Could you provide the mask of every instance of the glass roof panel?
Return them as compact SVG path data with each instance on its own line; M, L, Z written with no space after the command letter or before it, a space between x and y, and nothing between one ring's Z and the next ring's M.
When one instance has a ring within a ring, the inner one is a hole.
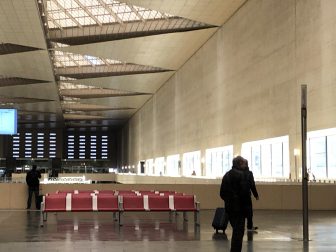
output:
M49 28L60 28L55 22L62 27L78 27L80 23L82 26L97 25L97 20L103 24L114 23L122 21L125 22L137 21L141 19L160 19L172 16L140 7L128 5L128 4L113 0L46 0ZM117 15L121 19L119 20L115 19Z
M56 21L63 27L71 27L76 26L76 22L75 24L71 19L60 19Z
M47 9L51 11L59 10L59 7L52 1L47 1Z
M76 80L76 78L67 77L61 76L60 75L60 80L65 80L69 81L72 80Z
M52 43L55 48L60 48L69 46L67 44L57 43L58 42L54 42ZM54 51L58 53L60 52L58 51Z
M69 60L71 59L63 56L54 56L56 57L56 61L62 63L63 63L67 61L71 61L73 60Z
M126 4L114 4L116 5L112 5L112 10L117 14L126 12ZM128 11L130 12L131 10L129 9Z
M97 57L86 55L75 54L56 50L55 52L54 50L54 60L56 67L71 66L88 66L103 65L110 64L108 65L117 64L121 64L122 62L120 61L108 59L102 59Z
M89 15L82 9L71 9L67 12L75 18L81 17L85 17Z
M56 11L54 12L53 12L49 14L51 18L52 17L54 20L65 19L69 17L63 12L61 11Z
M71 66L76 66L76 63L73 61L63 61L62 64L63 65L68 67Z
M85 25L87 25L96 24L96 20L95 22L92 18L88 17L80 17L82 18L77 18L77 20L80 24L84 26Z
M96 16L99 15L109 15L109 13L106 9L101 6L96 7L96 6L94 7L89 7L87 8L92 14Z
M55 25L52 21L51 21L48 22L48 27L52 29L57 27Z
M122 64L122 62L117 60L105 59L105 61L109 64Z
M61 63L57 62L55 62L55 66L58 67L63 67L63 65Z
M159 13L155 11L151 11L147 10L148 11L139 11L139 14L145 19L151 19L162 18L163 16Z
M93 89L93 88L95 89L99 89L99 87L88 85L77 84L68 82L59 82L59 89L63 90L66 89Z
M85 60L76 60L76 63L81 66L86 66L91 64L87 61Z
M110 4L111 5L115 3L118 3L118 1L112 0L103 0L106 4Z
M126 13L121 13L117 15L125 22L128 21L140 20L140 18L133 12L124 12Z
M83 5L87 7L92 6L98 6L100 5L98 1L96 0L78 0L78 2L79 2Z
M139 11L143 11L148 10L148 9L141 7L137 6L133 6L135 10Z
M58 0L56 1L66 9L76 8L80 8L76 2L75 1L63 0Z
M84 56L91 64L96 65L103 65L105 64L101 59L96 57L84 55L86 56Z
M111 16L107 15L99 15L101 16L96 16L97 19L102 23L112 23L116 22L115 18Z
M64 103L72 103L80 101L80 98L70 97L63 96L63 99Z

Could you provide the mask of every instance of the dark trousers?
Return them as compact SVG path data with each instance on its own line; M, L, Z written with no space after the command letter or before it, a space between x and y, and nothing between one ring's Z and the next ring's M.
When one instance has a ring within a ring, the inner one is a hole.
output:
M252 229L253 227L253 208L251 204L248 208L247 213L247 229Z
M243 237L244 235L245 217L243 214L237 213L229 213L229 220L232 227L231 249L230 251L233 252L241 252L242 248Z
M27 209L30 209L31 205L31 203L33 192L35 196L35 201L36 209L40 209L39 194L39 188L37 187L29 187L28 194L29 192L27 203Z

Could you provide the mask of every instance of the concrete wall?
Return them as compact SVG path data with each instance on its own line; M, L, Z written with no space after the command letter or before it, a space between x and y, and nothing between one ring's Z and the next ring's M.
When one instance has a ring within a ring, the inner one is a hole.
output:
M234 154L240 153L241 144L245 142L285 135L289 135L290 159L293 176L294 170L294 148L300 147L300 84L308 84L308 130L313 130L336 127L336 104L335 99L336 91L335 78L336 49L335 16L336 0L249 0L236 14L217 31L213 37L209 40L161 88L131 119L124 129L123 155L123 164L136 165L139 160L199 150L204 154L207 148L234 144Z

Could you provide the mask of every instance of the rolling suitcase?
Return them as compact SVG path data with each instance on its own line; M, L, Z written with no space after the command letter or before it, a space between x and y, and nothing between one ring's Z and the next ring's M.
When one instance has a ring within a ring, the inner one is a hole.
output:
M216 233L218 233L218 230L223 230L224 233L226 229L228 224L228 217L226 213L225 212L225 208L217 208L215 212L214 218L212 223L212 227L216 230Z

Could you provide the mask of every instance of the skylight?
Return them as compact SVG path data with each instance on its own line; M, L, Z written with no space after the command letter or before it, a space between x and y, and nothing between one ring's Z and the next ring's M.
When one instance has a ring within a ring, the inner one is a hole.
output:
M54 51L54 62L56 67L65 67L86 66L98 66L105 65L122 64L122 62L120 61L108 59L104 59L97 57L85 55L76 54L60 51Z
M48 23L48 27L51 29L61 29L69 27L78 27L94 25L102 26L103 24L120 23L136 21L141 21L159 19L165 19L172 16L168 14L139 7L113 0L47 0L46 4Z
M59 88L60 90L75 89L95 89L99 88L99 87L87 85L78 84L66 82L59 82Z

